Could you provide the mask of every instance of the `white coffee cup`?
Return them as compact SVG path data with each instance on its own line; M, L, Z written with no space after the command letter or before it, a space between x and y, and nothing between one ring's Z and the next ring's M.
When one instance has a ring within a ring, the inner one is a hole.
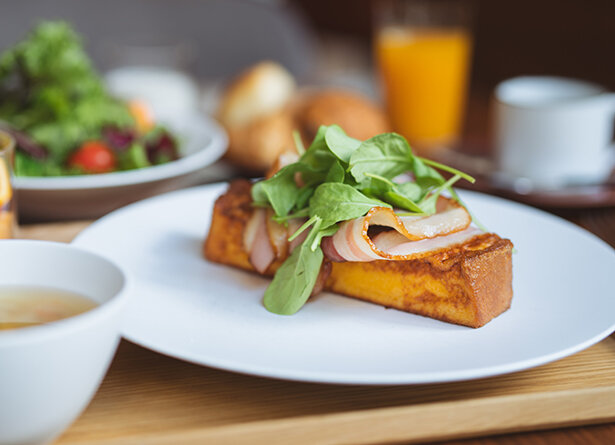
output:
M610 146L613 133L615 114L615 95L595 84L566 78L542 76L523 76L504 81L496 87L494 100L495 122L495 163L501 173L510 177L527 178L536 187L558 187L570 184L595 183L604 180L613 169L613 155Z

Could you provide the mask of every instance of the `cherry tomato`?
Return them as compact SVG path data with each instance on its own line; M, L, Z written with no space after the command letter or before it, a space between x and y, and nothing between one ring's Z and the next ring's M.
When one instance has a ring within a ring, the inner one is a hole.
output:
M115 170L116 166L116 160L112 149L102 142L98 141L89 141L82 144L80 148L75 151L70 157L68 163L69 167L75 167L80 169L87 173L106 173Z

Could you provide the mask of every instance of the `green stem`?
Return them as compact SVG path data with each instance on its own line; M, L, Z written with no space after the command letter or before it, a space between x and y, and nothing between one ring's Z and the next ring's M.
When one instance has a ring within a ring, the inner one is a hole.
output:
M314 233L314 239L310 247L311 251L315 251L318 247L320 244L319 232L322 221L322 219L318 218L318 219L312 228L312 230L310 234Z
M284 223L289 220L291 219L298 218L303 218L309 216L309 209L310 208L306 207L294 213L283 216L275 216L273 217L274 221L275 221L279 223Z
M440 163L435 161L417 156L416 157L426 164L439 169L461 177L471 183L475 183L475 178L469 175L454 168Z
M461 178L460 175L454 175L454 176L450 178L443 184L434 190L431 194L425 195L425 197L420 201L419 205L423 203L428 199L434 196L439 196L445 188L446 189L451 189L451 186Z
M293 134L293 137L296 148L299 155L302 156L305 152L306 151L301 138L300 134L298 130L294 130L292 134Z
M287 241L291 242L295 239L303 232L313 224L314 224L322 220L319 216L315 215L309 219L287 239L289 240Z
M380 180L386 183L391 186L395 186L395 184L393 182L382 176L370 173L364 173L365 176Z
M489 232L489 229L476 218L472 211L470 211L468 207L459 196L457 192L455 190L451 188L451 194L454 199L464 207L465 207L468 212L469 213L472 220L476 225L477 227L485 232Z
M369 163L376 162L388 161L403 162L408 162L409 159L407 157L397 156L385 156L387 157L382 157L375 159L364 159L356 160L353 164L349 165L348 171L349 170L354 166L360 163L371 162Z

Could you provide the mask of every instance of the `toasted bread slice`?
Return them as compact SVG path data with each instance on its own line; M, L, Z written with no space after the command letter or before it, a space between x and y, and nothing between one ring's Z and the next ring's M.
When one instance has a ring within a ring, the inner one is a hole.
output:
M467 242L433 254L425 258L407 261L392 261L352 262L332 263L331 273L325 285L326 290L397 309L449 322L476 328L482 326L509 308L512 297L512 242L495 234L487 233L476 237ZM204 254L208 260L252 271L254 270L243 247L243 231L252 213L250 190L251 184L247 181L237 181L232 183L228 191L216 201L209 234L204 244ZM275 260L265 273L271 276L280 265L282 260Z

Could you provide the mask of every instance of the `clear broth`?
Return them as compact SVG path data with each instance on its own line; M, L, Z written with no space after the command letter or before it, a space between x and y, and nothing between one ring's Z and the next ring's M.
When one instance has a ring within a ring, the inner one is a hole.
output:
M67 318L89 311L99 304L84 296L64 290L54 288L26 286L0 286L0 331L14 329L43 324Z

